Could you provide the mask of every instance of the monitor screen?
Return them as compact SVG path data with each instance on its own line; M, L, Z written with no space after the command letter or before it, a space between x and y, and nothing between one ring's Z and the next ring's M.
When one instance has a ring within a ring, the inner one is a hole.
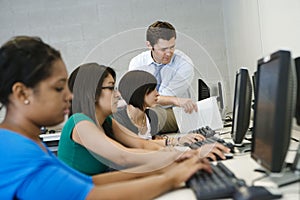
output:
M295 63L297 79L297 90L296 105L295 116L297 124L300 125L300 57L298 57L294 59Z
M233 109L233 118L231 135L233 140L236 145L242 145L242 142L246 134L249 127L250 115L251 109L252 91L252 87L250 77L247 69L245 68L240 68L236 75L235 86L234 100Z
M224 98L222 84L221 82L216 83L218 84L218 95L217 100L219 104L219 107L221 111L224 109Z
M257 72L254 72L252 76L253 91L254 96L254 100L255 100L256 94L256 84L257 76Z
M252 142L251 157L269 172L281 172L283 167L290 140L290 135L292 119L294 115L295 95L296 86L295 79L295 70L293 62L291 62L291 55L289 51L284 51L280 50L272 54L268 57L263 58L258 61L257 76L257 87L255 103L254 118L254 122Z
M207 85L202 79L198 79L198 99L199 101L210 97L210 89Z

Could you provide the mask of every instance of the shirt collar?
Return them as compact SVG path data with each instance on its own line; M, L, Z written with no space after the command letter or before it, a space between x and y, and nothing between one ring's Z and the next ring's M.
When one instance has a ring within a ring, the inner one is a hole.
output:
M156 66L164 65L165 64L160 64L155 62L151 55L151 50L148 50L146 60L146 64L149 65L154 64ZM171 59L170 63L166 64L167 65L172 64L175 58L175 51Z

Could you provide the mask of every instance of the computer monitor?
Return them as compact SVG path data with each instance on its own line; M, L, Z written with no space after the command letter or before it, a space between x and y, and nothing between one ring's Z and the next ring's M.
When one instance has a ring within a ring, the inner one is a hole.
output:
M300 126L300 57L298 57L294 59L295 63L296 72L297 78L297 95L295 115L296 121L298 126L299 124Z
M198 79L198 101L205 99L210 97L210 89L206 83L201 79Z
M256 86L257 82L256 84L257 80L257 72L255 71L252 76L252 81L253 89L254 99L255 101L256 91Z
M258 60L257 77L257 89L255 102L254 119L254 123L252 141L251 157L259 163L268 173L280 173L285 166L285 159L288 149L290 141L290 135L292 120L294 116L294 112L296 92L296 80L294 63L291 58L291 52L280 50L267 57Z
M256 95L256 84L257 76L257 72L255 71L252 76L252 80L253 90L253 94L252 105L251 107L254 111L254 107Z
M235 85L234 101L233 108L233 118L231 136L236 146L243 146L243 140L248 130L249 126L251 108L252 94L252 87L248 69L244 68L240 68L236 74Z
M217 101L219 105L220 110L221 114L224 108L224 98L222 84L221 82L216 83L218 84L218 92Z

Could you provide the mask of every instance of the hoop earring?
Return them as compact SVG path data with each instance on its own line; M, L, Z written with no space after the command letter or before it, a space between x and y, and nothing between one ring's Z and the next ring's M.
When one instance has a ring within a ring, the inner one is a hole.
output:
M25 101L24 99L24 104L27 105L29 105L30 102L27 98Z

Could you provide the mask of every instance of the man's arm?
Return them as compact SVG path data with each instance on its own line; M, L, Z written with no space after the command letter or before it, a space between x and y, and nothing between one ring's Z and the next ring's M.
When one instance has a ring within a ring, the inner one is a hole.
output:
M185 112L188 113L190 113L194 111L198 112L198 107L196 103L191 99L187 98L180 98L173 96L158 96L158 99L157 103L163 106L167 105L171 105L181 107L183 107Z

